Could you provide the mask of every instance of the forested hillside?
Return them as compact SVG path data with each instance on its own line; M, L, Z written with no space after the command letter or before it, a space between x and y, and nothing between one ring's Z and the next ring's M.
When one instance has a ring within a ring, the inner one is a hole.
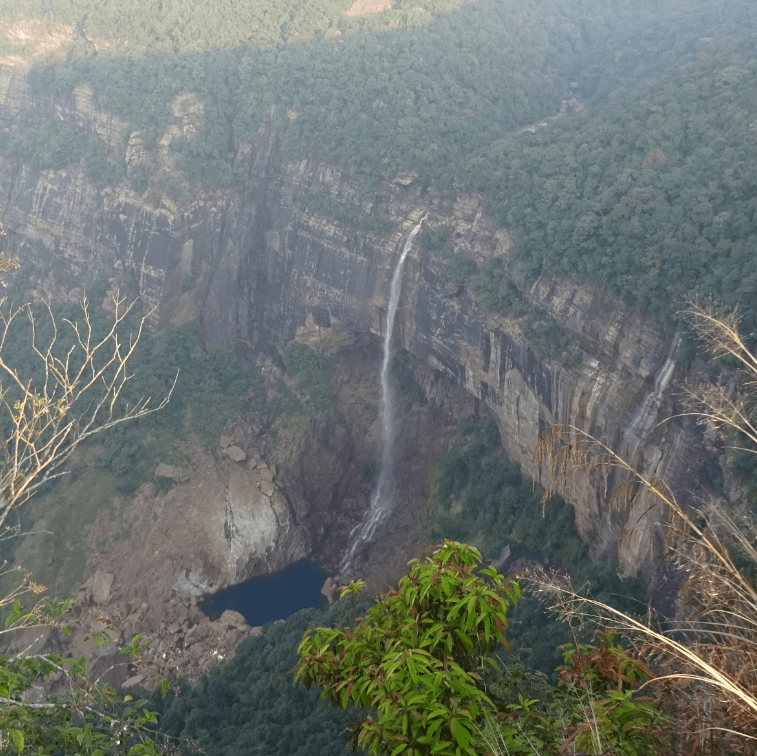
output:
M366 30L381 31L426 26L436 14L461 7L463 0L430 0L419 7L408 0L354 4L352 0L318 0L305 3L291 0L269 0L252 3L239 0L224 0L211 4L197 0L143 0L137 4L129 0L50 0L40 3L33 0L8 0L2 14L15 21L32 18L75 26L77 38L62 50L76 57L99 56L136 58L146 55L174 53L191 53L216 49L229 49L249 44L264 48L307 41L324 35L334 37ZM11 41L0 34L0 52L26 54L26 49L13 50Z
M317 155L349 165L369 193L381 178L407 168L417 171L422 184L445 192L464 186L486 192L497 218L516 233L518 269L528 282L543 271L591 278L630 301L669 316L671 303L696 290L745 309L747 332L755 329L756 258L745 251L757 233L753 203L757 142L756 7L747 1L730 4L728 14L715 12L709 3L634 5L633 13L620 5L599 15L597 2L503 3L484 0L455 9L438 3L422 28L398 28L390 33L364 32L328 39L318 32L309 44L246 44L206 40L209 47L228 48L190 53L178 44L179 54L113 57L114 49L82 59L72 50L66 62L53 61L33 68L34 90L65 97L81 82L93 84L100 106L124 117L153 144L169 121L168 104L179 92L194 91L206 101L204 127L198 136L172 142L189 179L213 188L235 183L234 152L240 140L255 140L275 105L274 121L289 156ZM94 181L123 181L127 173L122 152L110 154L103 143L56 120L18 138L0 132L0 148L40 167L59 167L77 159ZM72 0L47 10L51 18L72 18L88 9ZM506 310L511 297L492 291L482 299L487 306ZM553 117L566 94L573 93L581 105ZM141 192L150 180L142 170L127 178ZM533 134L518 129L543 117L549 122ZM507 287L503 270L486 272ZM161 39L173 38L169 23Z
M741 306L745 311L747 332L757 329L757 258L753 252L757 239L754 198L757 194L757 37L754 33L736 39L703 41L698 52L666 75L645 83L595 111L585 111L574 120L561 119L534 133L496 143L469 164L469 179L493 199L498 219L517 234L516 256L522 273L531 281L541 272L589 276L630 302L665 313L669 302L679 302L693 292L713 296L727 306Z

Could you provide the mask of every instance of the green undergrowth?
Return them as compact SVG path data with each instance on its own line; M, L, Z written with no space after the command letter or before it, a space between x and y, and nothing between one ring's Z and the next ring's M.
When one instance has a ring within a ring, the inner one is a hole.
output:
M583 543L576 532L573 508L559 497L551 497L543 507L541 488L522 473L519 464L502 459L499 453L499 431L488 418L471 418L458 425L460 444L442 453L435 465L429 505L422 536L426 543L432 544L448 538L476 545L485 558L497 560L505 546L509 546L512 558L523 557L540 562L548 559L550 565L568 572L596 598L631 613L643 612L645 587L640 579L620 579L617 574L618 564L612 561L595 563L589 558L587 545ZM525 663L552 675L560 659L556 646L573 640L569 628L550 617L542 604L527 595L513 611L509 640Z
M86 175L92 180L97 182L116 183L126 176L127 167L123 155L110 151L105 143L98 138L75 130L56 118L27 133L22 137L15 138L0 132L0 150L9 156L16 157L38 168L49 168L58 169L79 161Z
M275 394L268 405L268 417L271 422L282 424L303 431L309 426L322 424L336 419L334 411L333 396L330 385L331 366L327 358L316 354L306 345L292 341L283 350L283 360L287 374L296 380L300 390L300 397L282 380L277 380Z
M49 596L65 598L71 595L75 586L83 579L87 554L86 533L101 511L115 512L122 498L119 494L115 476L97 466L98 448L91 446L75 455L67 465L63 475L58 481L43 488L24 508L18 521L27 535L14 539L16 543L8 544L3 551L3 559L11 558L33 574L35 581L47 586ZM5 596L16 581L19 574L11 572L0 579L0 588ZM16 524L15 516L11 516L11 523Z
M379 209L375 209L367 214L337 199L325 187L319 186L310 189L304 196L304 205L311 212L320 213L332 218L344 226L348 228L380 235L385 234L390 230L391 224L385 213Z
M130 494L145 480L152 477L157 462L180 462L182 443L194 438L205 450L214 451L228 421L235 415L253 417L266 409L261 377L254 377L228 346L218 345L203 349L199 340L199 327L194 323L180 328L167 328L155 334L144 334L132 366L135 374L122 398L124 407L137 401L140 397L149 396L159 400L168 394L175 383L168 405L160 412L133 422L123 424L103 434L104 450L99 463L118 477L119 490Z

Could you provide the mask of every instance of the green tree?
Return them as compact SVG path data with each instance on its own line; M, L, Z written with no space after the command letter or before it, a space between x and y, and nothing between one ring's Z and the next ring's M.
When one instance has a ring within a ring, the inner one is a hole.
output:
M409 573L399 581L398 588L385 593L353 630L319 627L305 635L298 649L299 659L297 675L309 688L315 682L335 706L345 707L351 702L366 712L361 722L353 727L353 745L363 746L371 753L388 752L392 754L458 756L477 753L473 747L477 724L493 706L484 690L482 674L503 636L509 606L516 603L521 594L516 583L504 580L493 567L480 568L481 556L476 548L446 540L427 560L412 560ZM360 582L352 584L346 592L360 590Z
M56 654L32 654L20 653L10 657L0 655L0 722L2 752L41 754L90 754L97 756L124 754L131 756L157 756L160 752L147 733L147 726L156 721L156 715L143 707L147 700L136 700L130 695L121 696L111 688L90 679L85 658L64 658ZM54 622L66 604L48 604L45 611L32 613L20 611L18 607L11 615L13 622ZM48 679L55 674L58 686L63 685L63 691L38 702L27 697L33 683L41 678ZM137 653L141 644L138 635L124 653ZM94 636L100 644L108 639L107 633Z

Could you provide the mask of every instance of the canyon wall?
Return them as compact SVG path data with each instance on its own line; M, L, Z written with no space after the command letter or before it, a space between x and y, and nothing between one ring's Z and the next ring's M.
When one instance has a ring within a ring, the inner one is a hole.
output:
M133 288L153 310L155 327L199 318L205 342L228 342L245 360L267 355L276 360L279 349L294 338L332 354L372 335L383 336L390 278L405 236L424 212L428 229L447 229L455 250L479 262L496 257L507 267L512 238L489 219L483 199L470 195L443 197L420 187L412 175L402 175L381 186L374 200L387 210L390 232L380 236L341 225L305 208L306 192L319 186L359 214L371 211L348 172L312 159L286 161L274 129L263 128L256 143L236 145L235 169L241 180L230 190L189 194L175 202L156 182L143 193L134 192L127 180L115 186L93 185L77 165L59 170L39 170L0 155L0 218L19 257L33 266L32 283L40 295L76 295L97 279L117 280ZM396 327L397 343L429 367L420 380L432 403L443 385L463 387L479 410L497 421L506 453L530 471L540 433L555 423L573 425L595 435L649 477L664 477L678 492L694 485L699 464L699 442L690 425L673 417L679 380L675 362L678 339L673 331L641 313L624 307L592 284L574 280L539 279L523 296L551 315L575 343L557 358L544 357L524 338L518 319L490 312L478 305L468 288L447 283L440 274L443 260L416 244L407 261ZM0 68L0 128L18 133L54 115L124 151L130 170L148 162L159 176L179 177L170 139L195 132L202 124L203 104L189 94L172 102L173 123L153 150L146 150L137 132L123 145L126 123L96 109L91 91L82 86L67 101L36 97L30 92L23 69ZM609 506L615 482L612 474L602 484L577 472L562 485L561 494L575 506L579 530L591 541L594 555L618 556L623 573L653 576L661 550L663 514L641 495L625 513ZM548 483L549 471L543 465L533 470L537 479Z

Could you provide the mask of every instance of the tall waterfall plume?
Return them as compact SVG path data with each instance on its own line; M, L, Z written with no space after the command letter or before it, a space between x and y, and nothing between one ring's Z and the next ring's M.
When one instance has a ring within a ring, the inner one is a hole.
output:
M394 459L393 455L394 437L394 407L391 395L389 379L390 364L393 353L393 337L394 323L401 293L404 264L414 240L426 217L425 213L405 238L402 251L392 277L386 320L381 376L382 459L376 487L371 498L371 505L363 522L355 527L350 536L350 547L339 569L344 576L351 568L356 551L361 544L371 540L377 528L388 516L394 508Z

